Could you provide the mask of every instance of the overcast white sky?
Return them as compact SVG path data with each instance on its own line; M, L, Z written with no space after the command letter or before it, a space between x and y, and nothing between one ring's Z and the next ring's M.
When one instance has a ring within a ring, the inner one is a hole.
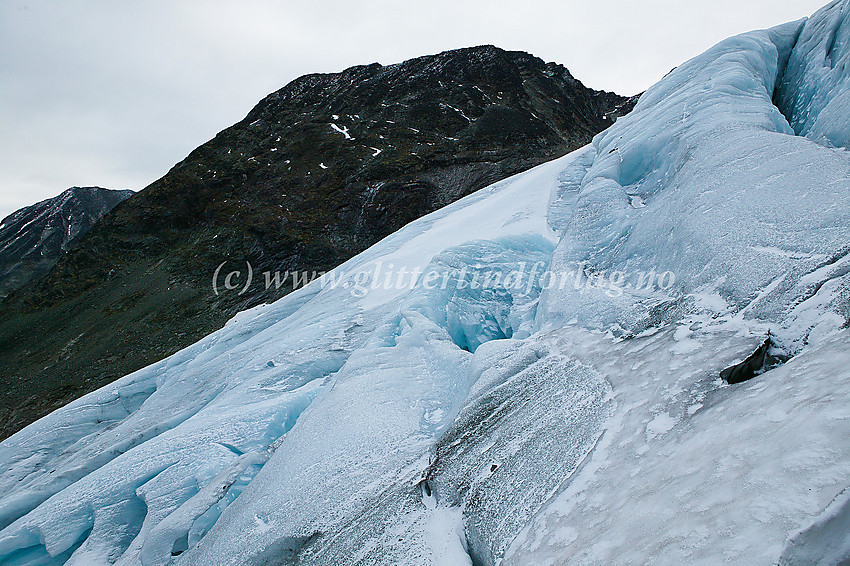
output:
M173 0L32 1L0 0L0 217L76 185L142 189L214 134L242 118L259 99L304 73L335 72L356 64L389 63L455 48L488 43L507 49L520 50L563 64L586 85L628 95L643 91L675 66L730 35L798 19L816 11L827 0L608 0L492 1L432 0L413 2L354 0L304 2Z

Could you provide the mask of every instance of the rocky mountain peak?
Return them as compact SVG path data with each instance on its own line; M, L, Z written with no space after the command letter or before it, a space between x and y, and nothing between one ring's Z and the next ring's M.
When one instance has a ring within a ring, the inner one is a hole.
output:
M280 287L259 285L244 294L212 294L210 280L217 266L226 261L243 266L249 262L262 284L262 272L320 272L332 269L412 221L492 183L579 148L632 107L634 100L584 87L561 65L545 62L527 53L506 51L489 45L454 50L389 65L365 64L336 73L304 75L263 99L239 122L196 149L131 200L111 212L39 283L0 305L0 315L15 322L0 329L0 367L19 388L5 392L0 419L8 432L62 403L125 374L171 354L221 326L238 310L278 298L294 289L292 278ZM48 336L42 329L57 317L66 323ZM36 399L25 403L33 388L27 380L39 380ZM86 348L77 350L75 340L85 332Z
M113 190L97 187L71 187L57 196L21 209L9 215L0 222L0 298L48 271L64 253L104 215L120 202L134 194L129 190Z

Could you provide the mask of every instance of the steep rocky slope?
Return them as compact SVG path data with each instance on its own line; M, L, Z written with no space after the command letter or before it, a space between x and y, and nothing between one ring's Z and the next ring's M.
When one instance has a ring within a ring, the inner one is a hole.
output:
M489 186L403 227L319 280L274 302L241 312L223 328L173 356L126 376L48 415L0 443L0 561L10 564L244 566L280 565L447 566L648 564L841 565L850 562L850 421L846 405L850 394L850 157L846 125L819 129L820 115L847 109L850 66L840 64L850 47L850 0L841 0L805 20L731 38L678 67L644 94L633 111L580 150ZM423 274L415 285L394 285L403 272ZM727 369L744 367L749 375L731 380Z
M678 67L643 95L633 111L578 151L491 185L403 227L315 282L276 301L240 313L221 329L171 357L134 372L48 415L0 443L0 562L19 565L222 566L495 566L663 564L766 566L840 566L850 563L850 248L850 123L822 119L849 114L850 0L837 0L810 18L730 38ZM393 285L410 272L421 273L415 285Z
M73 187L54 197L21 209L9 215L0 222L0 299L10 292L43 275L104 215L120 202L130 197L134 193L129 190L113 190L96 187Z
M265 98L241 121L198 148L165 175L111 213L37 285L10 296L0 307L5 324L0 329L0 367L6 385L0 398L0 439L57 407L120 376L165 357L218 328L236 311L292 291L292 279L266 290L262 271L327 271L415 219L491 183L578 148L632 107L634 100L586 88L561 65L544 62L528 54L485 46L447 52L388 66L375 64L350 68L340 73L304 76ZM239 269L244 283L249 261L256 278L248 292L214 294L211 283L216 267L227 260L226 272Z

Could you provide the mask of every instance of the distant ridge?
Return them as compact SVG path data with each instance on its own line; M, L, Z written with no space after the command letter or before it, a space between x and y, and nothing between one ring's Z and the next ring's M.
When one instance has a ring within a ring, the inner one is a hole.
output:
M113 190L97 187L71 187L57 196L21 209L9 215L0 222L0 298L45 273L106 213L134 193L130 190Z

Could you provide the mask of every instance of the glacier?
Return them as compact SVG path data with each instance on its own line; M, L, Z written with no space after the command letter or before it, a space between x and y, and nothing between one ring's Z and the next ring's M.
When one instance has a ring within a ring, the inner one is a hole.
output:
M221 330L172 356L67 405L0 443L0 563L20 565L318 564L481 565L608 564L842 564L850 560L850 404L850 68L850 0L837 0L807 19L727 39L677 68L642 95L635 109L579 151L490 186L403 228L327 275L278 301L240 313ZM730 386L719 374L747 360L765 344L781 363L759 366L748 381ZM384 275L412 273L404 283Z

